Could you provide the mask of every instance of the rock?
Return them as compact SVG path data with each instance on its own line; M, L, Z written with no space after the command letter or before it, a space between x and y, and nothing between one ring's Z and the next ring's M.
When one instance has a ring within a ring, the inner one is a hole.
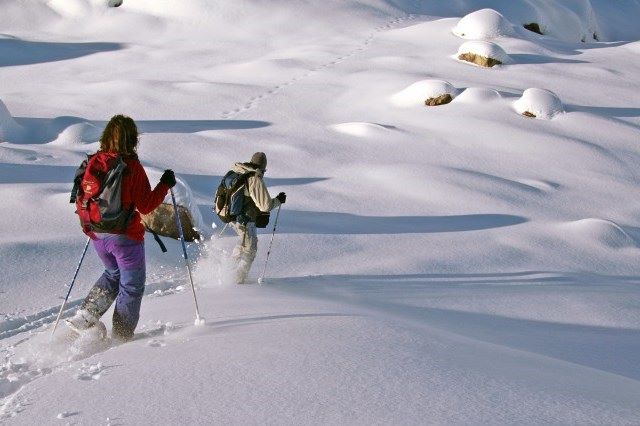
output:
M446 104L450 103L453 99L451 95L449 94L444 94L439 96L435 97L428 98L425 102L426 107L427 106L437 106Z
M471 41L463 44L458 50L457 57L459 60L471 63L488 68L498 65L509 63L510 59L506 52L498 45L494 43L481 41Z
M473 63L480 66L489 68L496 65L500 65L503 63L496 59L487 57L472 53L465 53L459 55L457 59L468 62Z
M534 22L531 23L522 25L524 28L535 33L542 35L544 35L539 24Z

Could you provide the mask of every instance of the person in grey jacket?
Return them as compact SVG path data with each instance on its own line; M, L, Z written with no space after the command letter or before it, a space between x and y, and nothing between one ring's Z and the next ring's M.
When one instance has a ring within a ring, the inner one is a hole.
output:
M267 158L264 152L256 152L248 163L236 163L231 170L242 175L250 173L244 188L245 201L244 212L246 223L235 221L229 223L241 239L233 251L232 257L236 263L236 284L244 284L257 253L257 239L256 220L260 213L266 213L278 207L286 202L286 194L282 192L272 199L263 180L267 165Z

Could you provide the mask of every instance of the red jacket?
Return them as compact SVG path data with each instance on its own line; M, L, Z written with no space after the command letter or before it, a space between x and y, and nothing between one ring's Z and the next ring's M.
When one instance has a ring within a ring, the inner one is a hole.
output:
M167 184L159 183L152 191L148 178L144 169L138 159L134 158L126 158L127 171L123 177L121 198L123 208L130 208L127 206L133 206L136 210L132 219L125 233L131 239L140 241L144 240L144 234L145 230L141 220L140 213L147 214L151 212L161 204L170 188Z

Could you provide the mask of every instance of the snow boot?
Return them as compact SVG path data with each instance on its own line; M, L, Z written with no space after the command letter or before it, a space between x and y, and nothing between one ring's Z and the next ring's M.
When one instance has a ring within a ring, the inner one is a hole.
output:
M109 308L117 296L117 292L111 292L101 287L94 285L89 292L82 304L81 309L88 311L92 315L99 319Z
M88 310L84 309L79 309L74 316L65 320L65 322L68 326L72 330L79 334L83 331L95 326L97 322L98 324L99 318L91 314Z
M117 311L114 311L112 322L112 339L118 342L123 343L130 341L134 339L134 330L131 325L127 323Z
M251 267L252 261L249 261L243 258L238 261L236 268L235 275L236 280L236 284L242 284L246 283L247 277L249 273Z

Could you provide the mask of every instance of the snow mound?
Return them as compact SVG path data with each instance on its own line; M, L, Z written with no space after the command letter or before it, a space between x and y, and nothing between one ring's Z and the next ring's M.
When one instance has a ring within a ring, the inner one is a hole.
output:
M424 106L427 101L432 98L436 98L445 95L450 95L452 99L456 97L459 92L453 85L446 81L440 80L423 80L413 84L402 91L392 96L391 101L395 106L402 107L407 107Z
M594 218L588 218L581 220L566 223L561 226L565 232L571 236L583 240L587 240L599 245L611 248L616 248L635 247L634 241L622 228L612 221Z
M469 62L484 67L492 67L497 65L510 63L510 59L507 53L498 45L492 42L480 41L469 41L460 46L457 53L457 58L462 61Z
M502 14L492 9L483 9L474 12L463 17L453 29L452 32L456 35L462 38L474 40L490 40L495 38L514 35L515 33L513 24L506 19Z
M477 104L486 103L494 100L501 99L500 93L493 89L487 88L468 88L462 92L455 100L456 103L462 103Z
M76 123L69 126L59 134L55 140L49 143L49 145L62 146L67 146L84 145L88 143L92 143L98 141L100 137L101 131L98 127L91 123L85 122L80 123Z
M535 88L532 88L525 90L521 98L516 101L514 105L516 110L519 114L534 118L545 119L551 119L558 114L564 112L562 103L556 94L548 90Z
M330 126L331 129L337 132L353 136L364 138L383 136L387 134L391 131L392 127L368 122L351 122L347 123L343 123Z
M5 104L0 99L0 142L13 140L17 136L21 129L21 128L14 120Z

